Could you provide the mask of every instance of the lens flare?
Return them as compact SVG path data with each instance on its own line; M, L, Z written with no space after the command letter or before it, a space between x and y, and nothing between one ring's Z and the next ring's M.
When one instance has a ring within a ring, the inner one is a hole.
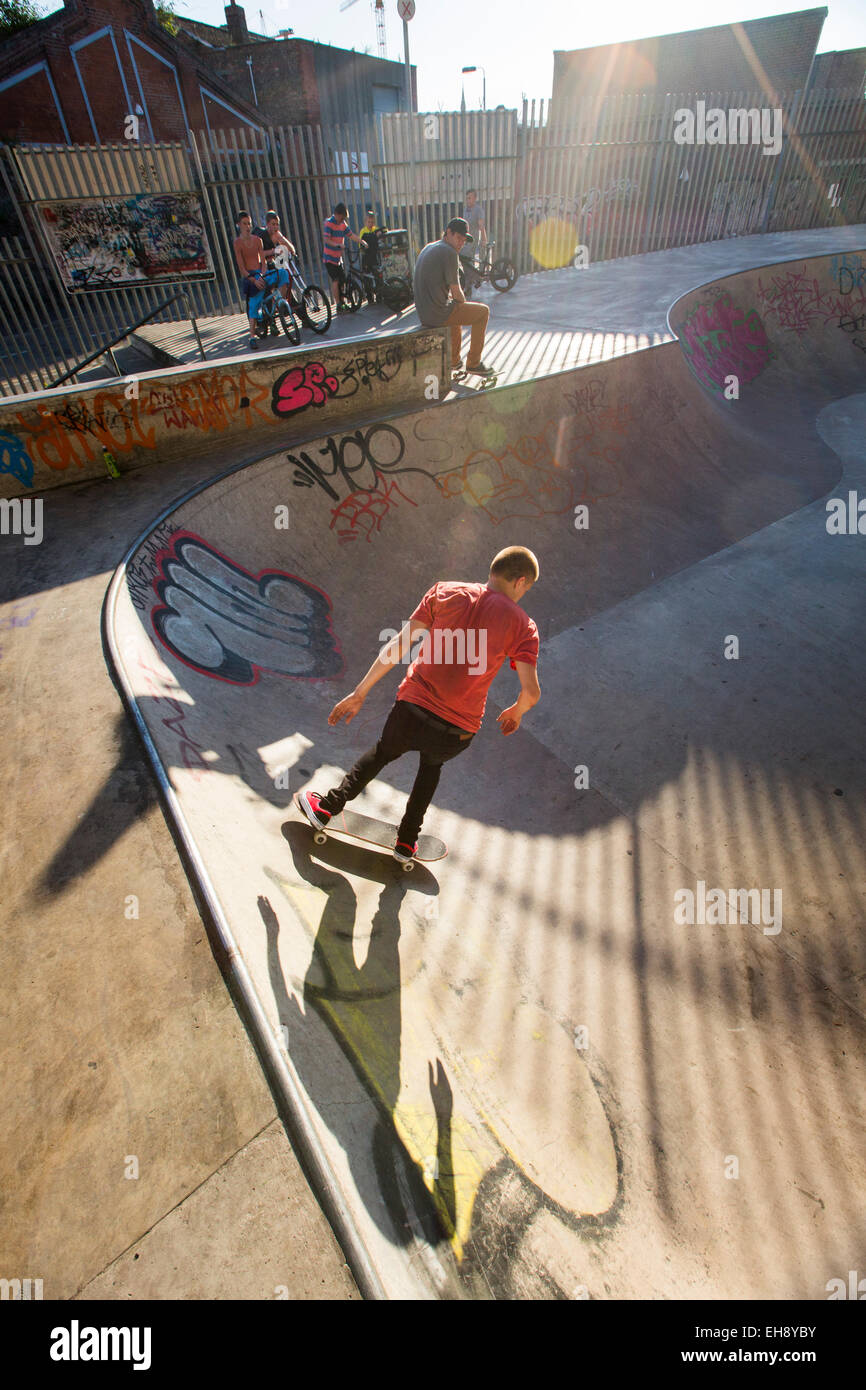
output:
M573 224L562 219L550 218L541 222L532 230L529 240L529 247L532 257L544 268L551 269L565 266L571 263L579 237Z

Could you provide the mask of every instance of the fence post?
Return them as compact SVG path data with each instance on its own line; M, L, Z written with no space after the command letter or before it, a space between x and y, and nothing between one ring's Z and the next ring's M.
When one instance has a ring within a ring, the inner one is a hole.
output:
M647 248L650 238L649 232L655 212L655 204L660 162L665 146L664 132L669 128L669 119L671 94L666 93L661 129L657 129L657 147L654 161L643 231L643 243L638 250L643 253Z
M782 144L776 160L776 166L770 188L768 193L766 207L761 228L762 234L767 232L775 202L786 151L786 135L790 140L790 135L798 133L800 112L805 94L805 89L795 91L790 120L790 131L787 122L783 121Z

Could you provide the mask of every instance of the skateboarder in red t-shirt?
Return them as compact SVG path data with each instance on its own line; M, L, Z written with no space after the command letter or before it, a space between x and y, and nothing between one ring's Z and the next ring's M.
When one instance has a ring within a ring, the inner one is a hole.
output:
M310 790L297 799L311 823L321 829L372 781L386 764L412 750L420 752L420 765L397 835L395 855L403 864L413 858L423 819L437 786L442 765L467 748L481 724L489 686L507 657L519 676L521 692L516 702L497 716L505 736L518 730L522 717L541 698L536 670L539 642L536 624L517 606L540 574L536 556L525 547L511 546L499 552L491 564L488 583L438 582L428 591L400 633L386 646L354 691L336 704L327 718L330 725L355 718L372 686L409 651L414 639L424 633L420 651L400 686L378 743L357 761L339 785L322 796Z

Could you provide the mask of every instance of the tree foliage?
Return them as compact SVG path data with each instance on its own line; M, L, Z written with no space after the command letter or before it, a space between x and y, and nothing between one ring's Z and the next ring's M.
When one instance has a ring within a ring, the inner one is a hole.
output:
M0 38L8 36L21 30L44 17L45 11L31 0L0 0Z
M156 11L157 22L172 36L176 35L179 31L177 20L177 12L175 0L159 0L155 7Z

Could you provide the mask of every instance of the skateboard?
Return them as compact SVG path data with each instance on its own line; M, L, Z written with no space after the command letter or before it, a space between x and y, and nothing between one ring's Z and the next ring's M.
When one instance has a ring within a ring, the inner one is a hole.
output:
M483 378L479 378L479 384L473 388L468 389L486 390L496 386L498 381L498 372L490 376ZM452 382L467 385L467 378L476 375L475 373L462 369L452 374Z
M324 844L329 835L335 833L384 849L393 850L397 840L397 826L349 809L344 809L341 813L333 815L326 829L313 828L315 843ZM448 852L446 844L436 837L422 834L418 838L418 850L415 858L401 865L404 871L409 872L414 868L415 861L431 862L444 858ZM300 804L297 793L293 799L306 824L311 824Z

